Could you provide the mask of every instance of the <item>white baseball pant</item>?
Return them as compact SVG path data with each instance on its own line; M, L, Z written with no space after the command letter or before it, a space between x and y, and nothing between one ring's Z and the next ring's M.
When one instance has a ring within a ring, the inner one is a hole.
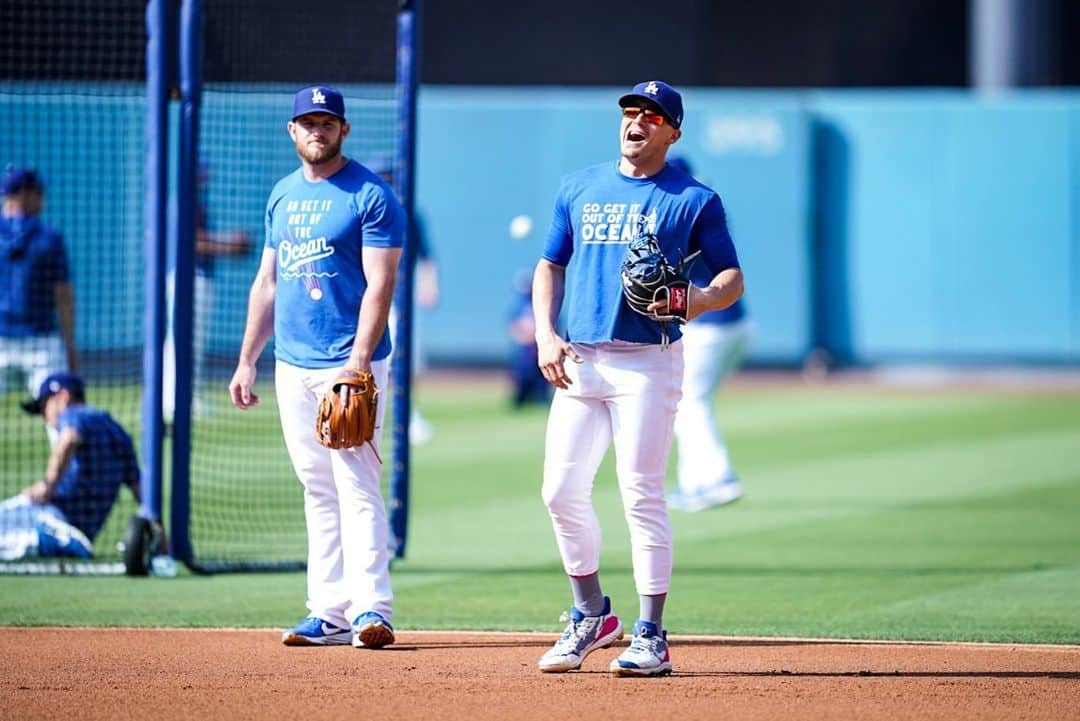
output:
M388 523L381 488L381 464L370 444L355 448L338 450L323 448L314 437L314 422L320 399L341 369L303 369L278 361L275 368L275 387L286 445L296 473L304 488L305 514L308 537L307 588L307 606L311 614L341 627L348 627L356 615L373 610L388 620L392 618L392 593L389 571ZM371 369L380 390L374 444L380 444L385 409L389 362L383 359L372 363Z
M751 321L744 319L731 324L689 323L683 328L683 340L685 367L682 391L675 422L675 432L677 441L678 481L680 489L687 493L722 482L734 475L729 453L713 412L713 395L723 382L741 363L751 342L753 334Z
M574 350L584 359L581 365L566 359L567 374L573 382L568 389L558 389L553 398L547 426L542 497L548 509L566 574L581 577L598 571L602 533L591 499L595 476L610 444L614 442L617 477L631 540L635 586L640 595L657 595L669 591L674 545L663 491L676 407L681 393L683 354L681 341L666 347L617 341L593 345L573 344Z
M68 365L66 351L59 333L44 335L0 338L0 395L6 392L6 372L9 367L20 368L26 375L26 383L31 396L36 396L41 384L50 374L68 370Z

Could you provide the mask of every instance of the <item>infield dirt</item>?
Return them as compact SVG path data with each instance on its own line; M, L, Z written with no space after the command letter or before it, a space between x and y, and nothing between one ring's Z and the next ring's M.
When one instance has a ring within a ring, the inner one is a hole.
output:
M397 644L377 652L344 647L286 648L275 631L231 630L1 628L3 719L130 719L161 721L173 719L395 719L499 720L552 718L591 721L831 718L872 719L1080 719L1080 646L1055 646L911 644L803 640L672 637L673 676L653 679L620 679L606 673L607 665L625 643L592 654L579 672L549 676L536 671L535 661L555 637L535 634L399 632Z

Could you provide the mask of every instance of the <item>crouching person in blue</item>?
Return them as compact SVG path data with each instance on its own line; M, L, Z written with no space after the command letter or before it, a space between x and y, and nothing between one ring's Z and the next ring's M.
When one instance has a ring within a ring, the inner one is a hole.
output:
M127 485L138 502L140 471L131 437L109 414L85 404L84 384L79 376L64 372L48 376L33 399L21 405L27 413L41 416L44 422L56 435L43 477L17 495L0 502L0 560L15 560L30 556L91 558L93 539L105 523L122 485Z

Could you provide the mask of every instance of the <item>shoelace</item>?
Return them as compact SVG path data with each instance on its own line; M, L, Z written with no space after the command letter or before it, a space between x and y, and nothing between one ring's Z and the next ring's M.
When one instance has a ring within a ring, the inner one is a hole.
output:
M633 638L630 644L629 649L636 652L647 652L653 655L660 656L662 647L664 640L660 635L652 636L648 636L638 635Z
M559 618L560 622L567 622L569 624L558 641L556 642L555 647L560 653L576 650L580 640L591 630L590 626L587 622L591 619L597 619L600 617L585 617L579 622L574 622L568 611L564 611Z

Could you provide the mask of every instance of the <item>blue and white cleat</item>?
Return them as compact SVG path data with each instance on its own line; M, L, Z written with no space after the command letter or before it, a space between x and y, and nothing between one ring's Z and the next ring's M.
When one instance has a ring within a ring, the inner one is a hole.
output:
M600 616L586 616L575 607L571 607L568 613L564 613L561 619L569 622L561 637L538 661L539 670L546 673L559 673L578 669L588 654L597 649L610 647L613 643L623 637L623 627L618 617L611 613L610 599L605 596L604 609Z
M666 632L659 629L657 625L643 620L638 620L634 626L633 637L629 647L609 665L610 671L618 676L659 676L671 674L672 670Z
M70 557L88 559L92 558L92 543L86 535L76 527L56 517L46 514L40 514L35 525L38 537L38 555L42 557Z
M732 476L720 482L690 492L676 491L670 492L667 496L668 506L672 509L689 512L695 512L732 503L743 496L743 487L736 477Z
M352 623L352 645L357 648L364 648L377 649L394 643L395 639L393 628L389 622L379 613L372 611L368 611L358 616Z
M283 632L282 639L283 644L287 646L314 646L347 645L350 641L352 634L350 629L339 627L315 616L309 616L301 621L294 627Z

